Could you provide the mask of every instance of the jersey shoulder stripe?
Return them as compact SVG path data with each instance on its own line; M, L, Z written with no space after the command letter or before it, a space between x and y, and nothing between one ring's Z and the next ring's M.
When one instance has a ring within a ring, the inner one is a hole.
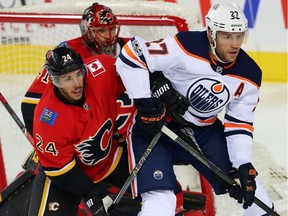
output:
M262 76L262 71L255 61L243 50L241 48L240 51L237 57L237 59L235 65L232 67L228 69L228 73L231 74L237 75L250 80L254 83L259 87L261 86Z
M121 61L133 68L142 68L125 57L122 53L123 52L121 52L118 57L120 60L121 58Z
M175 36L181 45L188 53L199 56L205 59L210 60L209 51L209 43L208 43L206 31L200 31L202 32L196 31L183 31L181 32L180 32Z
M119 55L119 57L122 61L128 65L133 68L143 68L147 69L146 61L142 53L142 51L139 44L137 45L134 44L139 42L136 42L138 41L134 39L136 38L132 38L129 43L128 43L123 47L122 51ZM140 57L141 56L143 57Z

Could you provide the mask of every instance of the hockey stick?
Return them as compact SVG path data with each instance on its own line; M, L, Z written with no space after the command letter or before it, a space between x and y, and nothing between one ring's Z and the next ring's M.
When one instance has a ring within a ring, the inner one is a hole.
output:
M2 103L8 112L12 117L15 121L19 127L30 143L33 147L33 138L31 134L27 130L25 126L19 118L13 109L5 98L1 92L0 93L0 99ZM29 169L31 172L36 173L39 167L38 160L37 162L35 150L33 150L29 155L28 159L26 159L25 163L23 166L23 168L27 170ZM33 164L31 164L31 159L33 162Z
M239 184L233 179L232 179L228 176L214 164L207 159L198 151L192 147L186 142L176 134L167 127L164 125L161 130L161 131L177 143L183 148L187 151L204 165L210 169L215 174L223 180L230 185L235 186ZM273 216L281 216L275 212L268 206L256 197L254 197L254 203L256 204L270 215ZM194 137L194 136L191 137L192 141L195 142L195 145L198 146Z
M7 100L5 98L1 92L0 93L0 99L2 103L6 109L15 121L21 130L27 138L28 140L31 144L33 147L33 139L30 133L29 133L24 125L15 112L9 104Z
M141 168L143 164L146 160L148 156L152 150L155 146L157 142L162 134L162 131L159 131L153 138L146 149L142 156L136 165L131 173L128 177L118 194L114 200L112 204L118 204L123 196L130 185L133 179L134 179Z
M0 194L0 204L4 201L13 193L25 182L32 177L35 176L35 173L39 166L37 165L32 169L28 169L24 171L19 178L16 179L3 190ZM26 128L13 109L5 98L1 92L0 93L0 99L5 108L15 121L30 143L33 147L33 139L31 135L27 130ZM34 150L29 156L29 160L33 160L35 156L34 154L35 152ZM27 167L30 165L26 165Z

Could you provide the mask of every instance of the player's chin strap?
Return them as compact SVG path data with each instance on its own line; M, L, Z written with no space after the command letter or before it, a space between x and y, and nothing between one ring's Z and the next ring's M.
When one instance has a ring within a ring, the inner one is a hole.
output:
M217 55L216 50L216 41L214 38L213 43L210 43L211 50L213 55L217 60L218 61L225 64L228 63L228 62L221 60L219 56Z
M224 181L230 185L235 186L239 184L233 179L232 179L228 176L219 168L211 162L206 158L204 157L202 153L195 149L191 146L185 141L172 131L166 126L164 125L161 130L166 135L177 143L183 148L187 151L199 161L204 165L207 167L215 174ZM273 216L281 216L275 212L268 206L256 197L254 197L254 203L256 204L270 215ZM191 139L194 143L197 147L198 145L193 135L192 134L193 139Z

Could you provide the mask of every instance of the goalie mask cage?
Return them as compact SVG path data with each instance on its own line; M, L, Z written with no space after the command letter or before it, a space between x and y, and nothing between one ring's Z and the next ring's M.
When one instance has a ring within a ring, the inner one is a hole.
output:
M79 26L81 15L86 7L91 5L93 1L85 1L78 2L74 0L67 1L62 3L26 6L18 8L1 10L0 15L1 34L0 55L0 90L18 116L22 121L21 102L28 88L39 72L45 60L45 52L61 42L67 40L81 36ZM172 35L183 30L201 30L200 16L194 9L172 3L119 0L115 1L102 1L97 2L111 7L120 24L120 37L130 37L138 35L148 40L155 40L168 35ZM21 170L21 165L27 156L31 152L32 146L4 107L0 104L0 135L6 175L8 183L12 181ZM274 163L269 153L260 143L254 143L253 148L254 159L253 163L259 173L259 177L264 183L279 213L286 211L287 203L287 175L281 168ZM184 190L187 186L192 190L200 190L198 173L190 166L181 167L177 166L175 171ZM233 200L227 195L215 196L216 215L222 216L229 215L243 215L241 207L237 206ZM5 175L0 172L0 181Z

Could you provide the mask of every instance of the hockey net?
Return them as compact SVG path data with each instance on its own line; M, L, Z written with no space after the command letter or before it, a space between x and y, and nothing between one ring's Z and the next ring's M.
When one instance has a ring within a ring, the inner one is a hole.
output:
M26 91L41 68L44 62L45 53L56 45L65 40L71 39L80 36L79 24L82 12L94 2L92 1L83 1L79 2L70 0L69 2L53 4L28 6L0 11L1 34L0 55L0 90L20 119L22 120L21 107L21 101ZM119 19L120 27L120 37L129 37L138 35L148 40L158 39L167 35L173 35L178 32L184 30L201 30L200 17L197 12L193 9L171 3L157 2L129 1L129 2L121 0L115 1L107 1L97 1L97 2L110 6ZM33 149L31 145L11 116L2 105L0 108L0 135L2 146L5 170L8 183L12 181L21 169L21 165L29 153ZM266 186L279 211L287 207L287 175L280 167L275 164L267 151L261 144L254 143L254 158L259 176ZM184 189L189 188L191 190L200 190L199 179L196 173L192 167L189 166L185 167L175 168L176 173ZM215 197L217 215L242 215L242 211L241 207L237 207L228 195ZM272 161L268 163L263 163L263 157L267 161ZM5 174L0 173L1 177Z

